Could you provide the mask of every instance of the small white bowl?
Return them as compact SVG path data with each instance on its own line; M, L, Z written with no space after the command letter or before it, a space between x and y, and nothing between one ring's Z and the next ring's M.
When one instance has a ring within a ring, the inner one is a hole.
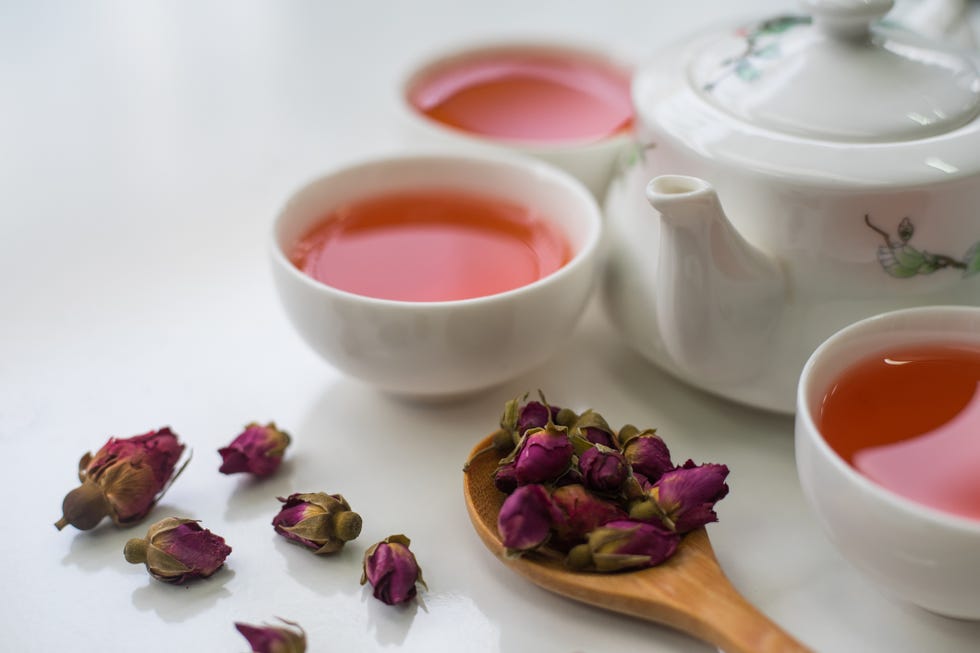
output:
M549 54L593 61L617 70L631 78L634 63L624 54L606 52L595 46L583 44L557 41L513 40L471 44L449 48L427 56L409 67L398 90L397 104L413 144L432 144L469 151L511 152L531 156L561 168L576 177L599 199L603 198L615 171L617 162L633 141L633 130L617 133L603 138L545 142L516 139L496 138L448 126L420 112L410 101L411 92L420 81L434 71L454 63L497 53L527 52Z
M951 341L980 344L980 308L935 306L901 310L868 318L842 329L817 348L803 369L799 386L795 431L796 462L803 492L825 531L844 557L885 592L933 612L955 618L980 619L980 521L943 512L902 497L869 480L853 468L830 447L818 431L816 420L822 399L832 383L845 370L873 351L922 342Z
M406 155L369 161L334 171L296 191L275 219L272 250L274 276L282 304L299 334L322 358L341 371L391 393L418 398L441 398L467 394L503 383L544 363L565 341L584 310L594 282L601 223L600 211L592 195L575 179L547 164L514 156ZM389 192L429 188L452 189L496 197L536 209L555 224L568 239L574 256L559 270L530 284L498 294L457 301L413 302L377 299L332 288L304 274L288 259L287 250L314 224L339 205Z

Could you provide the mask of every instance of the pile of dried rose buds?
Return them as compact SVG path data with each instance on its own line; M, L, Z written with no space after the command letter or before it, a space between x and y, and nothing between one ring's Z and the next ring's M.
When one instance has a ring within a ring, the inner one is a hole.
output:
M581 414L537 401L527 401L526 397L507 402L494 440L495 450L504 455L493 474L496 487L507 495L499 512L498 529L508 552L517 556L537 549L560 553L571 568L604 572L648 567L660 564L672 556L684 534L718 519L713 505L728 494L727 466L719 464L672 463L667 445L653 429L642 430L628 424L615 432L598 412L588 410Z

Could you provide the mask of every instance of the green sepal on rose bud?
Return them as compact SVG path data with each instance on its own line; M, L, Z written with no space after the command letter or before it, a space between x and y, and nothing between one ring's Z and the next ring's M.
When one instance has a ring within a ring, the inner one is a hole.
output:
M164 428L128 438L110 438L96 454L87 453L81 457L78 467L78 475L81 485L68 493L64 498L62 508L63 516L54 525L60 530L71 524L80 530L91 530L107 516L118 526L131 525L142 520L187 466L189 457L178 470L176 466L186 448L169 428Z
M368 548L363 559L361 584L370 583L374 597L390 606L405 603L417 595L416 583L427 589L427 585L422 577L422 571L410 547L410 539L402 534L394 534Z
M591 444L600 444L609 448L618 449L619 445L615 433L606 420L601 414L589 408L575 419L571 425L569 433L572 438L579 438Z
M570 550L566 559L566 565L573 569L583 570L587 569L602 572L611 572L655 566L660 564L669 558L677 548L680 538L677 534L649 524L623 520L607 523L589 533L587 542L574 547Z
M344 497L339 494L320 493L295 493L286 498L278 498L284 505L272 521L275 531L284 537L321 555L337 552L342 549L345 543L358 537L362 527L362 520L359 514L353 511Z
M125 559L132 564L144 564L151 575L161 581L180 585L190 579L209 577L220 568L231 551L223 538L200 526L197 520L174 517L168 517L150 526L145 538L132 538L126 544L124 550Z

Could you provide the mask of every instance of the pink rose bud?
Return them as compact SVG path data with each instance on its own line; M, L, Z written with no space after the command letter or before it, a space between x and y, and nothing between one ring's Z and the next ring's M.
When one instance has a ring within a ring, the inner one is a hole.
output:
M508 494L512 493L518 486L516 466L513 460L501 463L494 472L493 478L495 487L503 493Z
M689 459L684 465L664 474L649 491L648 499L633 506L630 512L631 518L654 523L658 521L671 530L682 534L718 520L713 505L728 494L729 488L724 481L730 471L726 465L716 464L696 465Z
M90 530L108 516L119 526L133 524L143 519L182 471L183 467L175 473L175 468L185 448L170 429L165 428L129 438L111 438L96 454L86 453L80 460L78 473L81 485L67 494L63 502L63 516L55 525L60 530L70 524L81 530Z
M235 627L247 640L253 653L306 653L306 636L302 628L296 623L280 619L287 626L257 626L236 622Z
M566 564L575 569L591 568L602 573L655 566L665 561L675 552L680 540L680 535L643 522L625 521L610 522L596 529L589 534L587 543L576 546L569 553Z
M154 578L168 583L181 584L191 579L209 577L221 567L231 550L222 537L202 528L196 520L171 517L162 520L150 526L145 539L135 538L128 541L124 550L125 559L132 564L143 563Z
M561 409L555 406L549 406L537 401L531 401L521 407L519 411L516 429L518 434L522 435L528 430L534 428L543 428L557 417Z
M616 492L623 484L629 475L629 466L624 456L618 451L602 445L594 445L579 455L579 469L581 473L584 485L593 490L601 492Z
M651 482L656 482L665 472L674 468L668 448L662 439L651 429L640 432L636 431L635 427L624 427L620 433L623 443L622 452L633 471L641 474ZM624 433L629 429L631 434L625 437Z
M413 553L409 550L410 542L409 537L399 534L390 536L384 540L372 546L366 551L363 562L362 585L368 582L372 585L374 597L389 605L405 603L416 596L416 582L425 587L420 568Z
M229 474L246 472L258 477L266 477L272 475L280 466L285 450L290 443L290 437L287 433L276 428L272 421L265 426L252 422L228 446L217 450L222 457L222 463L219 469L220 473Z
M527 431L519 447L514 461L517 480L520 485L553 482L568 470L571 464L574 451L567 434L567 428L551 424L546 427Z
M615 503L602 499L587 491L582 485L573 484L560 487L554 490L551 495L552 502L559 512L559 517L555 522L553 527L557 535L566 543L581 541L593 530L609 522L628 519L627 513Z
M543 485L533 484L520 487L506 498L498 514L498 529L505 547L514 552L519 552L532 550L544 544L549 537L553 523L562 516L553 505L547 489Z
M595 444L600 444L606 447L614 449L618 449L617 441L612 429L601 414L590 409L586 411L577 419L571 432L573 436L577 436L582 438L588 442Z
M520 440L527 430L534 428L544 428L549 422L567 426L571 425L579 417L571 410L548 405L542 395L542 401L527 401L527 393L523 396L510 400L506 403L499 423L502 431L509 439L509 446L505 446L505 442L501 440L494 440L499 451L506 452L512 449Z
M312 493L304 494L297 493L285 498L278 498L284 505L272 521L275 531L289 540L313 550L316 554L327 554L341 550L345 543L356 538L361 533L362 519L358 514L352 511L349 505L341 494Z

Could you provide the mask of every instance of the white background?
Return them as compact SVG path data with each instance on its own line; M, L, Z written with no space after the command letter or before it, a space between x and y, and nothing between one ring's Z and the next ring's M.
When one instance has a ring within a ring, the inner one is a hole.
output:
M744 595L800 639L822 652L977 651L980 624L943 619L886 599L847 566L828 544L801 498L793 462L791 419L745 409L682 386L625 350L595 305L562 355L541 369L471 400L443 405L413 405L388 398L335 372L310 352L284 319L271 283L267 255L270 221L285 197L300 184L345 162L403 148L392 102L394 85L407 63L437 47L477 38L530 35L576 38L645 55L702 25L749 13L794 10L790 1L494 0L211 2L25 2L0 2L0 480L4 524L0 541L0 651L242 651L248 648L231 624L287 617L306 627L312 652L347 651L707 651L708 647L655 625L599 611L547 594L504 569L483 547L469 526L461 495L461 465L474 442L493 429L505 399L541 387L555 404L602 410L612 423L657 427L679 459L728 463L732 493L719 506L721 521L708 529L724 569ZM127 436L169 424L195 450L192 463L151 517L179 514L200 519L234 548L224 571L187 588L160 584L122 558L123 543L143 529L54 530L63 494L74 486L77 459L112 435ZM268 523L277 510L276 495L318 490L343 493L364 518L363 535L334 558L318 558L276 536ZM358 585L361 555L370 544L395 531L409 534L430 588L420 603L401 610L384 606ZM295 437L281 474L261 484L218 474L217 450L251 420L275 420Z

